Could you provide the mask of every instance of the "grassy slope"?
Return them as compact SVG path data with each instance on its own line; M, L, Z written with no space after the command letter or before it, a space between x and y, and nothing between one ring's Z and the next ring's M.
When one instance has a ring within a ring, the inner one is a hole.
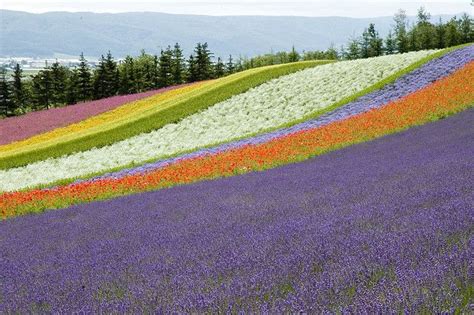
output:
M32 145L19 151L3 152L0 156L0 169L5 169L22 166L33 162L61 156L75 152L87 150L94 147L101 147L145 132L149 132L170 123L176 122L183 118L229 98L234 95L244 92L269 80L307 68L327 63L330 61L309 61L254 69L223 78L196 90L156 106L157 110L148 110L140 115L132 115L120 119L104 126L97 126L88 132L75 135L67 135L63 138Z

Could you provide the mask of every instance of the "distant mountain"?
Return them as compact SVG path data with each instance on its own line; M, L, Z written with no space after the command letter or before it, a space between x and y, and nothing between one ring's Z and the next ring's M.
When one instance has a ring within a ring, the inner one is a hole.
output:
M197 42L208 42L212 51L221 56L234 55L251 56L272 51L289 50L293 44L299 51L306 50L325 49L333 44L337 47L346 43L351 36L358 35L372 22L384 37L393 23L393 17L360 18L334 17L282 17L260 16L219 16L179 15L147 12L141 13L121 13L117 14L84 12L80 13L54 12L39 14L5 10L0 10L1 23L0 46L0 56L51 57L55 55L67 55L78 56L82 51L87 56L99 56L110 50L114 56L122 57L128 54L137 55L142 48L151 53L159 52L160 48L179 42L188 55ZM432 20L437 21L440 16L433 16ZM443 20L447 20L451 16L442 16Z

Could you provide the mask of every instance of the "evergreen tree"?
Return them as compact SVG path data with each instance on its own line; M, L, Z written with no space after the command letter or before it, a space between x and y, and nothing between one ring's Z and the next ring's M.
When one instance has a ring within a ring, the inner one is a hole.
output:
M117 94L119 85L119 74L117 65L109 50L105 59L103 55L102 55L97 69L94 74L94 97L98 99L101 98L112 96Z
M196 59L195 58L198 81L211 79L213 76L213 66L211 60L212 54L208 48L208 44L206 43L202 44L198 43L195 49Z
M11 107L13 111L16 109L20 108L24 108L26 100L27 95L22 80L23 76L22 74L23 72L19 64L17 62L14 72L12 76L13 80L11 95L12 93L12 105Z
M52 81L51 70L48 68L40 71L33 77L32 82L32 88L34 105L35 109L39 109L44 108L49 109L52 103L54 97L52 91L52 87L53 83Z
M229 55L229 58L226 64L226 74L231 74L235 72L235 64L234 66L232 55Z
M390 30L385 41L385 53L388 55L394 54L396 50L396 42L394 38L393 39L392 31Z
M61 65L57 61L52 64L50 71L51 77L51 102L54 104L66 104L66 85L67 79L69 75L69 70L65 67Z
M136 93L138 89L137 84L134 62L134 59L128 55L120 66L119 68L120 84L119 92L122 94L127 94Z
M197 66L195 58L193 55L190 55L189 59L188 60L188 74L187 81L190 82L194 82L198 80Z
M338 53L336 49L334 47L332 43L331 46L324 52L324 56L323 59L336 60L338 59Z
M73 70L72 69L72 73L69 76L66 82L66 103L69 104L74 104L78 102L79 100L79 92L78 81L79 73L78 75L78 70L77 68Z
M457 45L461 43L461 36L458 31L457 22L456 16L455 18L454 16L445 26L445 28L444 43L446 47L449 47Z
M351 39L348 45L348 49L346 54L345 59L352 60L358 59L360 57L359 42L355 39Z
M468 43L474 41L474 24L473 19L469 18L471 17L465 13L464 13L461 18L460 23L460 38L462 43Z
M360 52L360 58L367 58L369 57L370 39L370 35L367 28L363 31L362 36L359 44L360 46L359 50Z
M185 78L185 67L183 55L183 52L178 43L176 43L172 52L172 71L173 83L176 84L181 84L184 82Z
M220 57L218 57L216 65L215 64L214 74L216 78L220 78L220 77L224 76L225 72L225 66Z
M161 50L161 52L159 62L159 86L161 87L165 87L169 86L173 84L172 61L172 53L171 48L169 45L165 51Z
M417 23L415 27L410 31L415 33L412 35L414 47L413 46L414 50L420 50L436 48L438 46L437 39L436 29L434 25L430 21L430 14L422 7L418 10L417 19Z
M294 46L292 46L292 50L291 51L288 55L288 62L296 62L300 60L300 56L297 51L296 51Z
M92 82L91 71L88 65L87 61L84 57L83 53L81 53L79 61L80 61L78 68L74 72L73 76L69 83L71 84L69 88L70 89L74 87L75 91L69 94L69 99L74 93L76 101L84 101L88 100L92 98Z
M378 33L375 29L375 25L372 23L370 23L368 29L364 32L363 37L363 50L362 48L363 57L373 57L380 56L382 53L383 40L379 37Z
M442 48L446 47L445 37L446 29L445 24L443 24L441 18L440 18L438 23L436 26L436 32L437 44L437 48L441 49Z
M395 24L395 41L396 49L398 53L404 53L409 51L408 43L407 28L407 19L406 14L404 10L400 10L395 14L394 18Z
M13 103L11 97L11 93L9 83L7 79L7 71L4 67L0 67L0 109L4 115L8 116L12 111L12 107Z

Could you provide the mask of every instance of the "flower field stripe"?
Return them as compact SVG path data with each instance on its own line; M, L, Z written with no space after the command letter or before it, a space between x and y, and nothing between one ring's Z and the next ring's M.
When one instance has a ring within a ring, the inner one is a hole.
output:
M97 148L57 158L42 161L0 172L0 191L12 191L38 185L47 185L56 181L85 176L92 176L97 173L127 167L131 164L139 165L151 160L161 159L188 151L261 133L296 120L309 113L326 108L358 91L362 90L393 74L427 55L431 55L434 51L422 51L413 53L331 64L312 68L267 82L245 93L236 95L225 101L189 116L174 124L169 124L149 133L144 133L101 148Z
M213 146L188 153L142 165L137 167L129 168L113 172L108 172L103 175L90 179L80 179L76 181L79 182L86 180L94 180L100 178L117 178L133 174L147 172L170 164L183 159L191 158L207 154L213 154L240 147L251 144L257 144L267 142L275 138L290 134L299 131L309 129L328 124L329 123L382 106L389 102L394 101L430 84L452 73L474 59L474 44L462 49L456 50L438 58L433 59L420 67L399 78L394 82L387 85L380 89L365 95L343 106L337 108L314 119L308 120L290 127L280 129L252 137L246 137L240 140L234 141L217 146Z
M0 145L4 145L26 139L34 136L40 134L78 122L114 109L125 104L179 88L183 87L183 84L178 86L173 86L135 94L115 96L103 99L78 103L73 105L31 112L21 116L4 118L0 120Z
M192 92L172 100L164 104L152 104L154 108L140 115L133 113L125 117L116 117L121 119L120 123L109 125L99 124L93 132L83 135L64 133L65 140L56 139L47 145L43 142L32 144L30 150L26 147L15 147L8 151L0 151L0 170L25 165L33 162L65 155L111 144L136 135L158 129L167 124L176 122L183 118L229 98L233 95L242 93L269 80L307 68L333 62L331 61L307 61L295 63L258 68L245 71L206 83L202 83L203 87L197 94Z
M286 164L304 160L314 156L357 143L367 141L414 126L442 118L474 106L474 85L466 84L474 75L474 62L470 62L466 66L447 77L440 80L403 98L376 109L319 127L301 131L275 139L264 144L250 145L220 153L181 161L163 168L144 174L132 175L117 179L104 179L42 190L7 193L0 195L0 207L4 218L56 208L60 208L80 203L111 198L123 195L168 187L197 181L267 169Z
M0 156L10 154L19 153L39 147L46 146L52 143L63 141L76 137L93 133L105 128L110 128L126 121L129 117L141 115L145 114L159 105L159 109L171 99L180 98L183 94L187 96L194 91L199 90L204 86L212 84L212 81L205 81L183 86L177 89L173 89L161 94L137 101L124 104L110 111L89 118L85 120L61 128L57 128L45 133L40 134L26 139L5 145L0 146Z
M306 161L269 170L82 205L41 214L14 218L0 223L1 314L83 314L200 314L243 313L286 314L300 313L319 314L418 314L427 312L437 314L471 314L473 293L474 219L472 214L474 175L472 171L474 150L474 108L445 119L370 142L353 146Z

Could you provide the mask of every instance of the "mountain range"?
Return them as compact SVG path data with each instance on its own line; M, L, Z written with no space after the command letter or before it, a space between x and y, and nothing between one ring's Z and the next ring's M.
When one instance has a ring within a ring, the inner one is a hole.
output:
M123 57L128 54L137 55L143 49L151 53L156 53L167 46L179 41L186 54L190 54L196 42L208 42L210 48L216 55L225 57L230 54L250 57L272 51L290 50L293 44L298 51L327 49L331 44L337 47L348 42L349 38L360 35L369 23L374 23L381 36L385 36L393 23L393 17L356 18L340 17L253 16L213 16L168 14L151 12L129 13L53 12L38 14L16 11L0 10L1 21L0 56L4 57L11 56L39 57L72 56L76 57L82 52L87 56L99 56L110 50L115 57ZM432 16L432 22L442 18L444 22L452 16ZM410 17L409 21L414 21L414 17Z

